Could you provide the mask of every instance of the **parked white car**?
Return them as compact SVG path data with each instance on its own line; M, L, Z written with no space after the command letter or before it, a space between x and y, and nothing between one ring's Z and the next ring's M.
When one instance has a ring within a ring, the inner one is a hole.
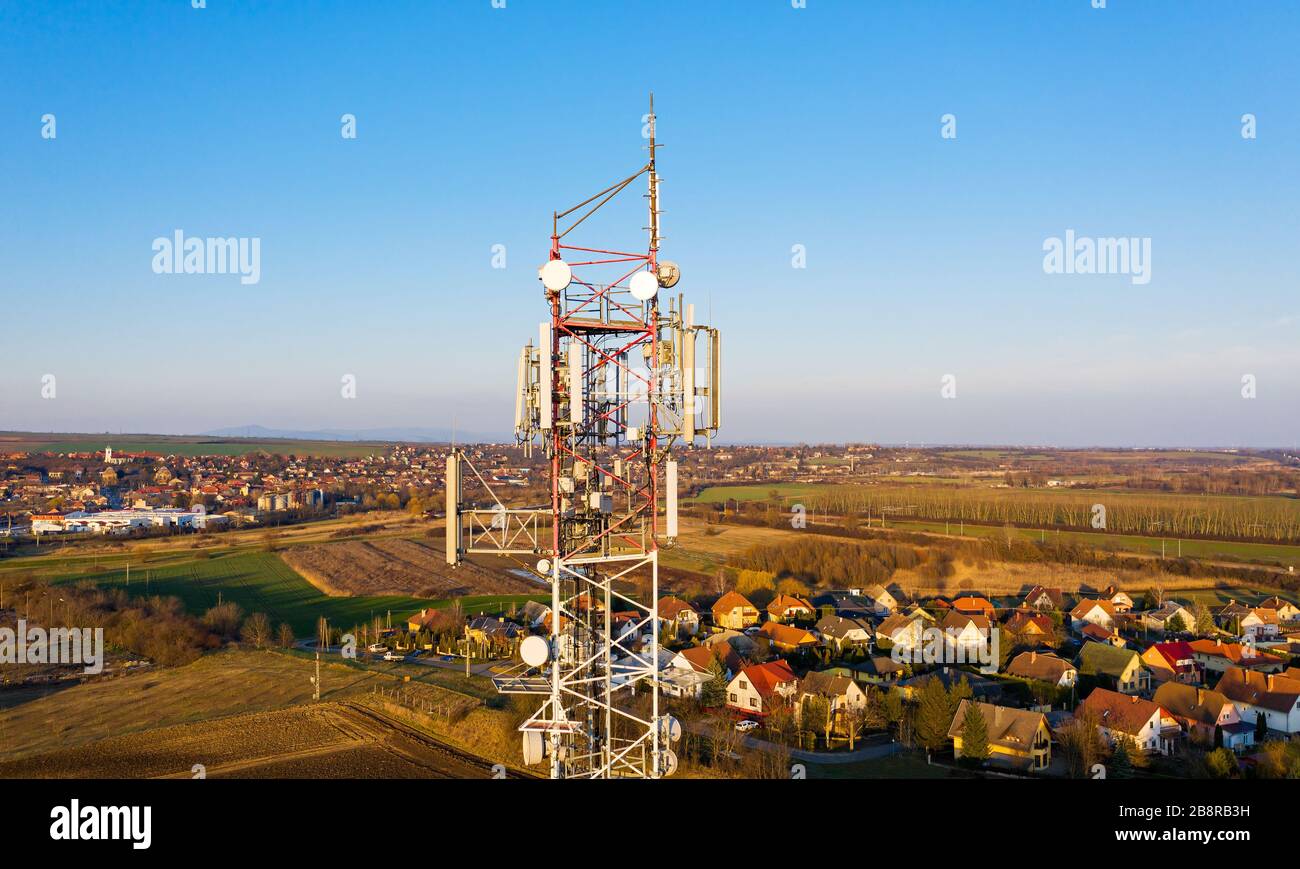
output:
M735 730L744 733L748 733L759 728L759 722L752 720L743 720L737 722L735 725Z
M405 656L399 652L390 651L383 654L383 660L388 661L401 661L405 660Z
M367 646L367 651L371 653L382 653L387 651L387 646L379 643L375 643Z

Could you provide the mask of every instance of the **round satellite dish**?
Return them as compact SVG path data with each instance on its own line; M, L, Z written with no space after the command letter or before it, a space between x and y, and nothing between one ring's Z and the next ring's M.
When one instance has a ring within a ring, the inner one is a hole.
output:
M648 271L642 270L635 273L631 278L629 284L632 296L639 301L647 301L653 298L658 293L659 283L654 274Z
M536 731L525 731L522 735L522 751L524 764L530 766L540 762L544 756L544 742L542 734Z
M670 749L663 751L662 758L662 767L663 765L662 775L666 777L672 776L678 770L678 759L675 753Z
M568 287L572 280L572 272L570 266L562 260L554 259L547 262L540 270L539 274L546 289L557 292L561 291Z
M679 266L675 262L669 261L658 262L657 270L658 284L664 288L670 288L676 285L680 279L681 273Z
M540 559L536 565L536 570L539 574L546 575L550 574L551 570L551 562L547 559Z
M546 664L550 657L549 643L543 637L534 635L526 638L520 645L520 654L524 663L531 667L541 667Z
M670 741L675 742L680 740L682 733L682 727L680 721L671 715L666 715L662 720L662 732Z

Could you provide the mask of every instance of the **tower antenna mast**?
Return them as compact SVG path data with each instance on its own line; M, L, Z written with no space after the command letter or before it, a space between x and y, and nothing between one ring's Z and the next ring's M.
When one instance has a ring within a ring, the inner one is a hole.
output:
M694 307L673 299L661 307L659 291L677 286L681 269L659 258L661 244L657 125L652 96L643 124L650 159L636 172L563 211L553 211L548 257L538 271L549 316L539 327L537 343L524 345L517 358L516 437L527 453L544 448L549 467L549 504L508 508L461 450L453 447L447 461L447 560L456 565L467 552L536 559L534 573L550 585L551 599L546 636L528 636L520 646L521 666L492 678L498 692L539 695L541 707L521 725L525 763L548 761L552 778L662 777L676 770L673 748L682 726L660 708L660 683L665 679L658 612L660 547L675 545L678 533L676 443L687 449L716 433L720 416L720 343L717 329L694 323ZM648 182L648 242L644 252L567 241L570 235L644 174ZM462 488L478 484L495 506L465 507ZM705 343L703 364L697 368L696 348Z

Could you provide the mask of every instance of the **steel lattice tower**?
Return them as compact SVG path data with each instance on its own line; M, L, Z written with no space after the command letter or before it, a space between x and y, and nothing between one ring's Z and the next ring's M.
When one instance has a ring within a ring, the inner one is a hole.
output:
M717 330L693 323L693 309L678 298L662 306L660 290L676 286L681 273L674 263L660 260L660 219L656 127L652 96L646 126L650 161L636 172L563 212L553 214L548 260L539 271L550 316L539 328L538 346L526 345L519 355L515 433L527 450L541 444L549 461L550 505L509 509L492 493L496 506L491 510L461 508L465 466L490 494L492 490L459 450L448 457L448 560L455 564L465 552L544 556L530 569L551 583L550 637L525 640L521 669L493 680L501 692L543 695L542 705L522 726L526 762L549 756L552 778L657 777L670 773L677 763L669 746L681 729L660 707L659 548L677 537L676 470L672 447L714 435L719 423L720 342ZM645 254L567 243L570 234L641 177L647 178L648 246ZM707 344L704 364L696 368L696 347L702 334Z

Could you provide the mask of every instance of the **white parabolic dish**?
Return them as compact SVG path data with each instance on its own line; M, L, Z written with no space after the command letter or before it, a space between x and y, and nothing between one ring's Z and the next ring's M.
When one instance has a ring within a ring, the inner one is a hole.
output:
M520 655L524 663L531 667L540 667L546 664L550 656L549 644L543 637L534 635L526 638L520 645Z
M559 292L568 287L572 280L572 272L570 266L562 260L554 259L547 262L540 270L540 276L545 288L552 291Z
M659 283L654 273L644 270L637 272L630 278L629 285L632 296L639 301L648 301L658 293Z

